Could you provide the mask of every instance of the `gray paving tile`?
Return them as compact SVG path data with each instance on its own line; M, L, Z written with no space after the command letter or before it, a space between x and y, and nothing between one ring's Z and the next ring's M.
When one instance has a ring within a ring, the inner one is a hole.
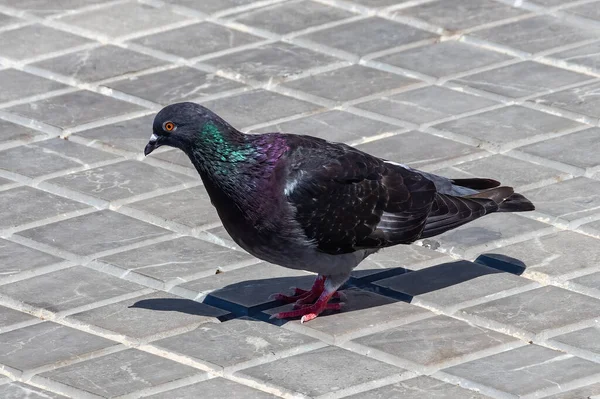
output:
M515 214L511 213L495 213L486 216L447 232L441 235L433 237L429 240L440 244L442 248L454 254L464 255L469 253L473 250L477 251L491 249L506 241L535 233L547 232L553 228L545 223L544 223Z
M89 206L72 200L29 187L18 187L0 192L0 229L16 227L25 224L71 212L88 208Z
M155 114L148 115L95 128L75 133L75 135L80 136L112 149L124 150L141 154L152 133L152 125Z
M59 263L65 260L54 256L4 239L0 239L0 276L5 277L24 272L34 270L38 268Z
M492 388L515 395L524 396L540 390L555 387L573 380L600 373L600 365L560 352L534 345L526 346L445 369L444 372L461 377Z
M453 309L466 306L473 301L490 299L502 292L534 286L532 281L515 275L474 263L462 260L453 262L444 263L420 270L376 281L372 284L416 298L423 302L428 303L440 308L448 308Z
M452 31L465 29L504 19L513 17L524 14L526 11L520 9L511 7L503 4L488 0L483 1L479 0L451 0L439 1L439 0L399 10L398 14L417 18Z
M524 161L499 154L496 154L491 156L455 165L451 167L433 172L450 178L471 177L482 177L491 178L499 181L504 185L516 187L520 187L544 181L559 180L564 173L548 167Z
M518 340L512 337L479 327L474 326L459 320L440 315L400 326L357 339L354 341L366 346L421 365L428 366L440 365L457 360L467 355L501 346Z
M36 0L1 0L0 4L25 11L32 14L40 16L46 16L69 11L73 11L79 8L103 2L100 0L55 0L51 2L47 2Z
M316 114L286 122L279 123L261 128L256 131L260 133L275 132L288 132L298 134L307 134L335 142L344 142L359 141L368 137L395 131L402 129L401 127L355 115L347 112L336 110L332 110L322 113Z
M551 340L568 346L587 351L594 353L592 354L600 355L600 328L596 327L590 327L554 337Z
M520 151L538 156L544 158L581 168L590 168L600 165L600 158L589 149L595 146L600 139L600 129L596 128L592 128L582 131L548 140L543 141L519 148Z
M0 385L0 394L2 398L7 399L20 399L24 398L31 399L59 399L66 398L66 396L59 395L45 390L18 382L9 382L8 384Z
M386 386L347 397L350 399L393 399L397 398L410 399L420 399L425 397L433 399L485 399L489 397L474 391L472 391L425 376L421 376Z
M488 29L478 31L472 34L473 36L507 46L531 53L535 53L557 47L595 38L595 34L591 31L587 31L582 27L576 27L561 22L556 18L549 16L538 16L536 17L522 20ZM552 31L552 35L547 33Z
M220 225L213 228L207 230L204 232L210 235L210 239L216 242L220 245L226 246L231 248L235 248L238 250L243 251L238 245L234 243L231 237L222 225Z
M153 238L157 238L170 233L169 231L161 228L115 212L105 210L42 226L19 232L18 235L80 255L89 255L99 252L117 248ZM73 240L74 235L79 239Z
M8 14L0 13L0 27L4 28L5 27L15 24L24 22L22 19L7 15Z
M8 112L39 120L45 123L62 128L67 128L124 114L143 109L136 105L92 92L88 91L79 91L72 93L66 94L8 108Z
M55 363L76 359L82 355L116 345L113 341L51 322L41 323L0 334L0 363L21 371L27 370Z
M573 1L571 0L565 2L564 0L533 0L532 2L537 4L540 5L548 6L548 7L564 5L565 3L569 3Z
M363 55L414 42L435 37L433 33L427 32L410 26L384 19L375 17L368 18L322 30L299 37L308 39L312 41L358 55ZM377 40L372 39L377 36Z
M24 72L13 69L0 70L0 84L2 84L3 89L0 93L0 102L7 102L56 90L67 88L68 86L57 82Z
M313 397L322 395L355 385L402 373L404 370L349 351L334 347L327 347L243 370L237 373L244 377L259 382L278 386ZM293 374L296 378L286 378ZM351 367L344 367L344 365L351 365Z
M61 50L89 43L90 41L81 37L38 24L34 24L16 29L0 32L0 56L2 56L17 60L21 60L34 57Z
M59 382L104 397L114 397L163 384L201 373L199 370L144 352L133 349L123 351L40 374L43 378Z
M455 167L455 165L443 167L442 167L431 172L433 173L450 178L456 179L461 178L467 178L472 177L470 174ZM461 163L457 163L456 165L461 165ZM479 174L477 177L483 176L483 174L480 176ZM485 159L484 157L480 159Z
M494 101L441 87L437 86L430 86L423 88L414 90L390 96L386 96L356 105L359 108L377 113L394 118L400 119L419 124L431 122L440 119L494 105L497 103Z
M189 328L211 322L218 322L217 317L225 316L229 312L200 303L185 299L163 292L156 292L75 314L69 317L87 325L96 326L118 334L137 339L151 339L164 337L165 334L184 328Z
M575 399L588 398L597 399L597 396L592 396L600 393L600 382L595 384L589 385L585 387L568 391L554 395L549 396L544 399Z
M199 397L206 397L214 399L227 399L231 398L242 399L274 399L276 396L245 386L223 378L218 377L210 380L204 381L191 385L165 392L149 396L148 399L195 399Z
M150 192L159 189L180 185L195 180L188 176L169 171L139 161L127 160L122 162L70 174L47 181L51 184L66 188L108 201L122 199Z
M351 17L357 14L337 8L331 7L320 3L304 0L299 2L277 4L256 9L235 16L234 20L243 24L267 30L268 31L280 34L285 34L315 26L317 26Z
M297 287L305 289L311 288L316 276L297 270L289 269L266 263L260 263L229 271L228 271L185 283L181 287L200 293L209 293L213 299L224 300L241 307L241 311L246 313L254 311L257 307L277 303L268 297L274 293L284 293L289 291L290 287Z
M381 279L381 273L393 269L400 273L405 271L420 270L426 267L444 262L449 259L446 255L442 253L420 245L396 245L381 250L377 253L370 256L362 262L352 271L351 276L354 278L366 278L370 280L377 278Z
M409 321L433 316L434 314L422 308L402 302L371 292L354 288L344 289L344 305L341 312L325 311L310 323L304 324L302 328L313 330L312 334L319 333L324 334L336 341L346 339L374 326L397 322L404 320ZM269 316L279 312L292 311L292 303L284 306L268 309L263 312ZM298 319L287 323L301 324Z
M76 266L71 268L58 271L0 286L0 293L16 299L33 306L39 307L54 312L58 312L112 298L139 290L145 287L81 266Z
M595 221L597 222L593 222L582 225L580 228L582 231L592 235L597 238L600 238L600 221ZM598 172L596 178L600 175Z
M376 156L409 165L413 167L419 167L423 165L446 161L459 157L474 154L482 150L446 139L421 132L414 131L356 146L361 150Z
M560 87L588 80L592 77L590 76L573 72L547 65L536 63L532 61L525 61L519 63L463 77L453 81L482 90L514 98L517 98L560 88Z
M166 162L172 166L184 168L188 169L193 172L195 177L200 178L194 166L191 162L188 156L182 151L172 148L167 150L166 148L155 152L151 155L156 158Z
M57 138L48 140L24 146L16 147L0 152L0 169L15 173L29 177L34 178L61 171L83 166L116 158L116 156L102 151ZM33 159L37 161L32 162Z
M567 50L560 51L556 53L551 54L550 57L560 59L572 64L584 67L596 72L600 71L600 42L596 42L588 44L582 46Z
M70 142L71 141L59 138L53 138L44 141L33 143L31 145L42 149L45 153L56 154L73 161L77 163L81 166L85 166L99 162L115 159L115 155L96 149ZM39 159L40 154L36 154L34 158Z
M517 328L529 334L537 334L587 320L593 320L600 313L600 300L553 286L546 286L465 309L461 312L470 315L490 319L502 324Z
M202 22L197 24L192 25L181 28L155 34L134 40L133 42L158 50L186 58L190 58L228 49L243 45L254 43L261 40L259 37L239 31L227 28L208 22Z
M567 221L571 221L598 213L600 204L600 182L595 180L582 177L572 179L522 193L536 205L536 210L552 217L561 219Z
M106 84L108 87L163 105L189 100L196 99L221 92L243 87L243 85L234 81L225 79L212 74L205 73L193 68L185 67L181 67L164 71L131 78Z
M245 261L250 261L255 258L243 252L236 251L207 242L190 237L181 237L174 240L158 243L147 247L143 247L100 258L101 262L113 265L121 268L164 281L168 281L177 278L183 281L189 276L196 274L206 273L206 275L214 274L218 271L231 265Z
M496 145L501 145L545 134L555 133L575 128L583 125L575 121L519 106L512 106L497 109L434 125L436 129L457 133L478 139L485 143Z
M0 119L0 142L10 141L15 140L30 141L35 138L43 136L43 133L37 131L26 127L21 125L16 124Z
M132 1L124 3L80 13L65 16L58 19L58 21L90 31L96 32L106 36L115 37L131 34L141 31L152 29L168 25L176 21L179 22L189 19L186 15L172 13L167 7L157 7Z
M173 4L182 6L197 10L206 13L213 13L231 8L248 5L249 5L257 0L204 0L200 2L196 0L167 0L167 2Z
M560 276L592 267L600 264L600 240L584 235L569 231L561 231L553 234L535 238L515 244L494 249L492 254L484 254L493 258L495 254L515 258L525 263L526 267L526 274L533 274L541 273L551 276Z
M3 332L16 324L24 322L36 320L36 318L28 314L17 311L6 307L0 306L0 332Z
M317 105L275 93L259 89L233 96L205 102L201 104L210 109L239 129L245 127L256 124L266 122L285 117L318 109Z
M568 14L572 14L586 18L596 20L600 20L600 8L598 2L594 1L589 3L567 8L565 10Z
M379 7L390 6L403 3L410 1L411 0L354 0L353 3L361 4L370 7L378 8Z
M486 50L466 43L455 41L447 41L436 43L423 47L419 47L381 57L376 59L377 61L438 77L446 76L486 66L507 60L511 58L507 55Z
M563 109L594 118L600 118L600 112L598 112L598 108L600 101L597 97L600 87L600 83L592 83L561 91L538 98L530 101L540 104Z
M110 45L106 45L97 48L84 50L60 56L35 63L32 65L37 67L82 81L89 82L101 80L139 71L166 64L166 62L153 57L126 49Z
M278 80L290 77L312 68L328 65L341 61L331 56L287 43L276 42L267 44L254 48L237 52L203 61L203 63L213 66L219 69L239 74L244 77L260 81Z
M127 207L146 212L163 220L170 221L193 228L215 223L220 221L204 187L201 186L183 190L167 194L128 204Z
M3 178L0 178L0 187L11 184L17 184L17 183L11 180Z
M303 91L310 94L337 101L347 101L375 94L378 92L407 87L421 82L417 80L375 69L358 65L355 65L311 76L283 84L284 86ZM353 82L353 84L348 84L348 82Z
M584 276L573 279L572 282L579 285L590 289L594 291L600 295L600 271L595 273L589 274ZM594 265L591 262L590 265Z
M221 367L228 367L252 360L264 357L276 357L295 348L299 350L304 346L317 342L316 339L277 327L270 324L251 319L235 319L218 324L205 324L194 330L186 333L155 341L153 345L202 361L206 361ZM224 352L223 348L228 348Z

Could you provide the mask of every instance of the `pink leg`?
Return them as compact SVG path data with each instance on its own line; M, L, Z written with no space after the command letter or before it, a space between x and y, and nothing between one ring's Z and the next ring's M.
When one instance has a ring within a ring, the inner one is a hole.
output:
M288 303L292 303L309 298L313 298L309 300L313 300L320 296L324 289L325 276L318 275L311 289L308 291L298 288L294 288L294 296L288 296L280 293L272 294L270 298L282 301Z
M318 299L324 290L326 277L318 275L311 289L307 291L296 287L294 289L294 295L290 296L279 293L270 295L270 299L274 299L288 303L295 303L293 308L301 308L307 304L311 304ZM342 293L334 292L331 298L341 299L345 298Z
M290 318L301 317L301 323L309 321L315 318L325 310L340 310L344 303L328 303L330 299L332 299L336 293L336 291L340 284L334 287L329 284L324 284L323 290L314 304L300 303L309 298L298 299L296 303L295 310L274 314L271 318L285 319Z

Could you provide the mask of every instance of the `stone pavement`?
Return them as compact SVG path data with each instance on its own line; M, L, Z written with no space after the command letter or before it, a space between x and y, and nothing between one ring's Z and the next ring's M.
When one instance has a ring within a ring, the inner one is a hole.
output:
M600 398L600 53L600 1L536 0L142 0L0 0L0 398L392 398L542 398L565 399ZM197 175L181 152L164 149L145 159L142 152L151 132L152 117L163 105L182 100L200 101L244 131L262 132L278 130L306 133L344 142L380 156L453 177L487 176L514 186L538 205L534 213L492 215L417 245L391 248L363 262L347 285L347 308L305 324L267 321L282 305L268 299L270 294L294 286L309 287L314 276L260 262L235 247L221 227Z

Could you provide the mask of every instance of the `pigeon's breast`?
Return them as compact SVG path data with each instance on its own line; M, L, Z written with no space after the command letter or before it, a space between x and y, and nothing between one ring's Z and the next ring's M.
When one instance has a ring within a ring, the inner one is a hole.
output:
M236 243L250 254L262 260L285 267L293 269L304 270L326 275L344 274L352 270L367 256L363 250L352 253L340 254L329 254L318 250L315 244L306 239L301 230L293 221L282 223L269 229L259 229L248 223L242 218L233 221L230 217L223 217L222 221L225 228Z

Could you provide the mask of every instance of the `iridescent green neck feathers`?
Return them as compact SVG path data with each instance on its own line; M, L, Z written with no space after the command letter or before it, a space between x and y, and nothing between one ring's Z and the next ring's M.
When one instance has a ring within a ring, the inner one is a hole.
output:
M214 122L210 121L205 123L200 133L196 138L196 148L207 150L205 155L211 154L214 161L218 161L230 163L234 163L247 161L254 151L254 148L248 143L243 140L243 136L239 133L226 132L221 130Z

